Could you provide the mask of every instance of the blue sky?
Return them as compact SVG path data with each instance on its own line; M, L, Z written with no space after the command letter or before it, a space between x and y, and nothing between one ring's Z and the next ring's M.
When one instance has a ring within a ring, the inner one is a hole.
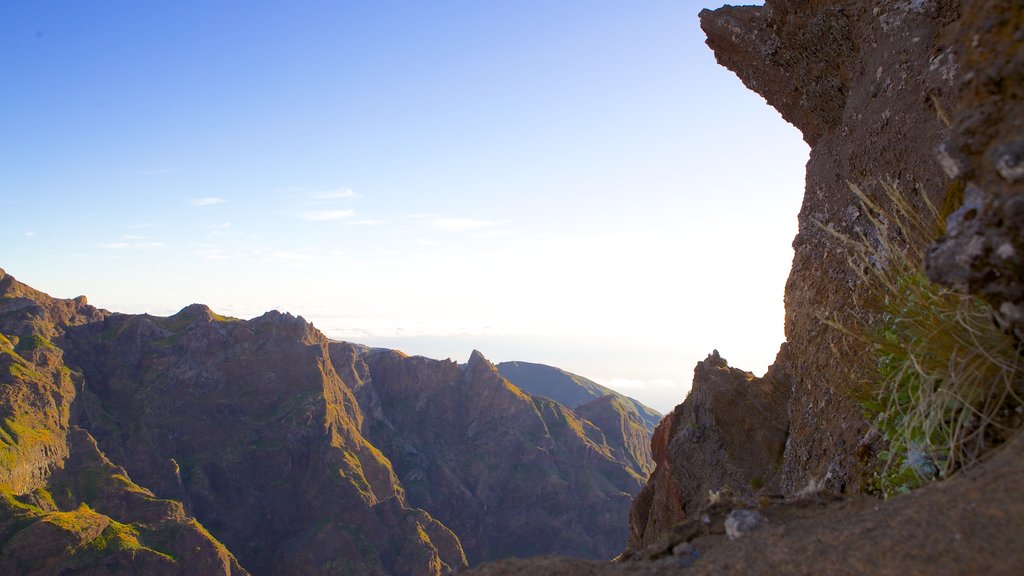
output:
M783 339L782 290L790 263L807 150L798 133L729 72L717 66L698 26L697 14L707 1L524 1L508 2L25 2L0 5L0 122L0 209L6 225L0 268L59 298L86 294L95 305L116 311L168 314L196 301L223 313L247 318L275 308L305 316L330 336L463 361L476 347L494 361L523 360L553 364L608 384L666 411L684 398L695 362L716 347L734 365L762 373Z

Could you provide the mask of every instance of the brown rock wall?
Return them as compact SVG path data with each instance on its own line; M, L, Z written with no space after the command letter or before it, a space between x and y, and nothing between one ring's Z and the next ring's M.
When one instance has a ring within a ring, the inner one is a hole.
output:
M878 235L848 184L856 184L884 206L886 202L876 182L883 180L894 184L921 207L923 193L936 206L948 205L948 181L935 157L936 146L951 134L942 117L952 104L958 68L946 60L954 29L959 25L960 3L952 1L829 2L768 0L763 7L729 7L701 13L701 22L717 58L804 132L805 139L812 146L791 274L786 287L786 330L793 387L789 412L790 437L781 473L781 487L790 494L815 481L841 492L858 491L860 470L853 454L866 429L858 405L857 393L873 376L873 367L863 345L823 322L825 318L849 326L860 325L870 291L848 264L847 252L823 226L851 237Z

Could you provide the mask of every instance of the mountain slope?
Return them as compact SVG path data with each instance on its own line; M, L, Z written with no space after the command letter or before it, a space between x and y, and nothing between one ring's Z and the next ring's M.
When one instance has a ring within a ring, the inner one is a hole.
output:
M105 319L106 313L89 306L84 298L57 300L23 285L0 269L0 415L4 419L0 433L0 573L149 574L183 574L225 575L246 574L229 551L186 513L180 503L155 497L153 493L135 484L126 472L103 457L90 433L73 425L73 408L85 383L82 374L67 366L61 345L68 329Z
M421 510L409 508L388 461L358 433L362 415L353 397L331 366L326 338L303 319L272 311L248 322L219 317L203 305L192 305L171 317L112 315L102 321L70 329L65 344L89 384L80 412L80 425L91 430L101 446L143 484L165 497L177 499L258 574L319 574L343 565L350 574L438 574L449 565L464 565L456 538Z
M411 503L429 510L458 534L472 563L503 557L558 553L583 557L609 559L620 551L627 534L624 523L629 503L646 478L648 472L615 451L599 428L553 400L527 395L507 380L477 351L466 365L408 356L395 351L359 349L345 343L332 344L332 358L350 363L337 371L360 376L356 394L367 415L363 432L388 456L406 489Z
M661 414L641 403L584 377L548 365L517 361L497 363L498 369L504 377L521 389L531 394L547 397L568 407L575 408L606 395L613 395L627 402L639 415L651 433L662 418Z
M623 401L609 396L573 410L546 398L531 396L510 383L477 352L466 366L331 341L302 318L274 312L246 321L221 316L202 305L190 305L171 317L111 313L89 306L84 299L56 300L0 273L0 573L151 574L213 575L264 574L441 575L479 560L547 553L609 559L626 545L628 506L649 473L650 462L636 450L636 438L647 434L637 414Z

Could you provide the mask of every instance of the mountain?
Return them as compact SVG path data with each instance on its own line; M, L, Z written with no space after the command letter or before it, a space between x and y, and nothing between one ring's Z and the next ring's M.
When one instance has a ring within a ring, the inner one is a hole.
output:
M571 408L575 408L606 395L611 395L623 401L635 410L651 433L663 417L660 413L635 400L584 377L548 365L517 361L497 363L497 368L505 378L528 393L546 397Z
M158 575L189 574L247 575L224 545L203 528L179 501L161 497L134 482L129 473L106 458L90 433L74 424L86 383L81 371L70 368L60 343L71 329L105 321L107 314L88 305L84 297L73 300L56 300L21 284L0 269L0 499L0 574L74 574L142 573Z
M555 553L581 557L609 559L618 554L627 536L625 521L629 503L647 477L654 464L629 457L610 427L608 433L563 405L546 398L526 394L503 377L483 355L475 350L466 364L407 356L395 350L369 349L346 343L334 343L331 350L338 373L351 375L357 399L364 410L363 433L390 459L411 503L428 510L458 535L472 563L513 556L530 556Z
M170 317L116 314L90 306L84 297L63 301L38 292L0 271L0 566L0 573L151 574L350 574L439 575L487 559L555 553L607 560L627 543L629 505L654 465L636 452L639 417L618 401L573 410L549 399L529 395L510 383L477 351L466 366L330 340L302 318L274 311L248 321L221 316L197 303Z

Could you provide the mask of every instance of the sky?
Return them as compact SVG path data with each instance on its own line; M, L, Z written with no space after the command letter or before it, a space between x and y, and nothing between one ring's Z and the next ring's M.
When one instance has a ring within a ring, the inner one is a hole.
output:
M93 305L119 312L167 315L198 301L220 313L248 319L273 308L303 316L330 337L463 362L475 348L495 362L517 360L551 364L605 384L665 412L686 398L695 363L716 348L733 365L762 375L783 342L783 288L789 270L808 150L799 133L714 59L698 26L697 12L717 2L569 0L464 1L6 2L0 5L0 208L5 230L0 266L20 280L59 298L85 294Z

